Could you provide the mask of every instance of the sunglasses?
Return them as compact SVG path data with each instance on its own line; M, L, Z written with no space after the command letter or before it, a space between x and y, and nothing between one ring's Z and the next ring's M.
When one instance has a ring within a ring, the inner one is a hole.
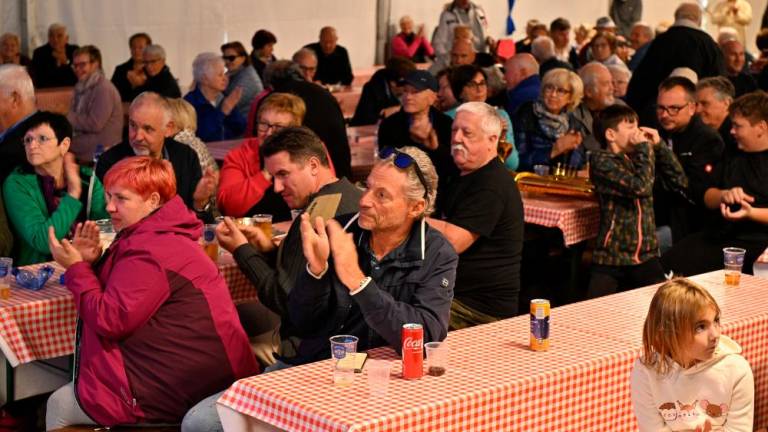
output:
M223 55L222 58L223 59L228 62L232 62L238 58L242 56L238 55Z
M394 159L392 161L395 166L400 169L407 169L412 166L420 182L425 190L424 195L424 199L427 200L429 193L430 195L431 190L418 164L409 154L399 151L392 147L384 147L379 150L378 155L379 159L386 160L394 155Z

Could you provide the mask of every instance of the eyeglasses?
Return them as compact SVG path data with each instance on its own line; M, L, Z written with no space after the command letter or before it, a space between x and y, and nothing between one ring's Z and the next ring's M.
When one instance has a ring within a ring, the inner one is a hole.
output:
M75 69L83 68L92 63L93 62L87 61L86 62L82 62L72 63L72 68Z
M474 81L469 81L466 85L467 88L475 90L482 88L487 86L487 82L484 80L478 82Z
M416 174L425 191L424 194L424 199L427 200L431 190L418 164L409 154L399 151L392 147L384 147L379 150L378 156L380 160L385 160L394 155L394 159L392 161L395 166L400 169L406 169L413 165Z
M299 65L300 69L305 72L313 72L317 70L317 67L315 66L313 67L309 66Z
M236 60L238 58L243 56L241 55L222 55L222 59L226 61L227 62L232 62Z
M152 64L157 63L163 61L163 59L145 59L144 62L144 64Z
M554 93L556 96L561 97L572 93L572 91L568 89L556 86L551 84L548 84L543 86L542 91L544 94L549 93Z
M666 106L662 105L656 105L656 111L659 115L664 112L671 116L676 116L681 110L689 105L689 102L681 105L670 105Z
M25 147L30 147L33 142L37 141L40 146L44 145L50 142L54 142L58 139L55 137L49 137L45 135L37 135L39 136L28 135L23 138L23 143Z
M286 127L284 125L268 123L268 122L259 121L257 124L258 131L264 133L270 130L270 128L273 132L277 132L282 129Z

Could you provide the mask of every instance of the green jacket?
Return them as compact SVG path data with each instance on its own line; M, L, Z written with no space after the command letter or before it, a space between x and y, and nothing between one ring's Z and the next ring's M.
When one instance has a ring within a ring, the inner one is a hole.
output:
M637 265L659 256L653 207L653 187L657 169L661 181L678 189L687 188L687 179L683 170L672 151L663 143L652 150L648 143L636 144L634 151L627 153L614 153L608 150L599 150L592 152L590 160L590 178L595 188L599 200L601 218L597 242L593 255L593 263L614 266L624 266Z
M9 220L16 237L16 253L14 264L18 266L48 261L52 259L48 244L48 227L53 225L57 239L62 239L67 235L83 209L83 203L67 194L61 198L58 208L52 214L48 213L44 197L35 173L25 172L19 166L8 176L3 185L3 193ZM91 204L90 213L85 217L93 221L110 217L105 209L105 200L103 186L94 175L94 185L90 200ZM86 167L80 167L83 194L88 194L92 170Z

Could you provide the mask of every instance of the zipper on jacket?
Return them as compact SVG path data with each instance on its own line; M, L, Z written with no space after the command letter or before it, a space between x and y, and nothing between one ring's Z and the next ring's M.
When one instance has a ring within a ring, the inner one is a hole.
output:
M643 234L642 227L642 210L640 200L639 198L635 198L635 203L637 211L637 231L638 235L637 240L637 245L634 256L634 261L639 264L640 263L639 254L641 250Z
M615 220L615 213L612 213L611 223L605 237L603 245L604 248L607 248L609 242L614 228Z

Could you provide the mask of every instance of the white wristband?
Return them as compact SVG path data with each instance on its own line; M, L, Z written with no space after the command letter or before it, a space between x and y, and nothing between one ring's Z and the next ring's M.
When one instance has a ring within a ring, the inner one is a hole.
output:
M360 283L358 288L350 292L350 295L353 296L357 294L367 287L372 280L371 276L367 276L363 279L362 279Z
M307 263L306 268L307 273L314 278L318 280L319 280L325 275L329 268L329 265L327 261L326 262L324 268L319 275L314 275L309 266L309 263Z

